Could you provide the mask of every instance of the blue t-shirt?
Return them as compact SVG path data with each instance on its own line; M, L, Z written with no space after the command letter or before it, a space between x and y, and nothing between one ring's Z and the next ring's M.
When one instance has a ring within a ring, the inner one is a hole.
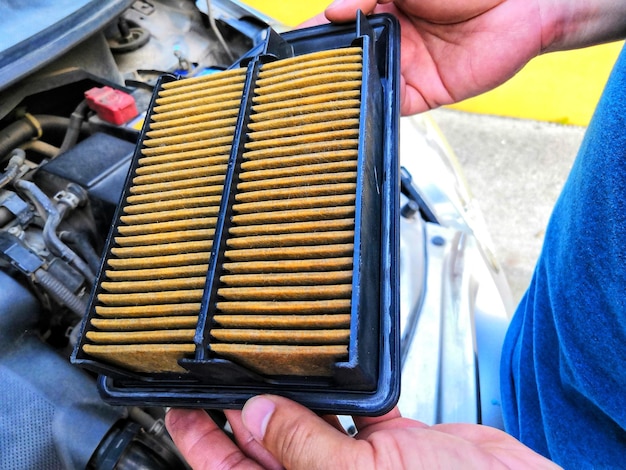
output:
M554 210L545 237L544 246L529 288L514 317L504 344L501 374L505 424L507 431L530 447L567 468L626 468L626 48L616 64L587 132L576 161Z

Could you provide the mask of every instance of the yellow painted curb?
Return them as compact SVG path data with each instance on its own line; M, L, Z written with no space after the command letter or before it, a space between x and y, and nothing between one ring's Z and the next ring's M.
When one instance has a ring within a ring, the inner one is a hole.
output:
M555 122L583 126L587 125L603 89L615 61L623 45L619 42L579 50L547 54L534 59L510 81L486 94L449 106L463 111Z
M290 26L294 27L320 13L333 1L329 0L309 0L305 2L301 2L280 0L245 0L242 2L248 5L278 21Z

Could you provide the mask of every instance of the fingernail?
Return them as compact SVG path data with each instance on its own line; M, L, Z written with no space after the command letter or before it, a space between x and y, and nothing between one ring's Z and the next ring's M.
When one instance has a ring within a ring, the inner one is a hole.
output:
M242 411L242 420L244 425L253 436L257 440L262 442L264 438L267 426L275 409L275 403L266 397L258 396L247 401Z

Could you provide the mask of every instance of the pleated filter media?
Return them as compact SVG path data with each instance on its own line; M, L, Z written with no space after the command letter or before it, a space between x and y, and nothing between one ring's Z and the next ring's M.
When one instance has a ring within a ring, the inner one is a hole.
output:
M293 54L295 47L279 38L279 51L289 51L284 59L268 52L278 35L269 38L263 52L238 68L199 77L178 80L166 75L158 84L113 229L74 360L102 374L102 384L113 402L136 402L223 408L241 405L249 395L277 387L288 395L305 393L303 402L327 388L351 395L378 396L379 364L386 353L380 354L381 319L381 260L392 235L381 236L381 219L390 218L382 207L385 167L377 150L384 147L384 131L374 131L378 137L363 136L383 123L383 92L373 54L377 34L370 29L343 47ZM311 407L335 410L333 404L314 398Z

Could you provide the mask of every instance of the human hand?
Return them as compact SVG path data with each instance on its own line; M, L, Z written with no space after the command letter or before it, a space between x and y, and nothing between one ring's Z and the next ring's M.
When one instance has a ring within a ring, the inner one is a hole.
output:
M367 14L387 12L397 16L401 26L401 114L411 114L462 100L490 90L515 75L529 60L543 52L585 46L626 37L626 2L606 0L446 0L340 0L330 5L325 12L326 19L336 22L353 20L358 9ZM325 21L322 14L303 25L318 24Z
M355 439L340 430L336 419L322 418L300 405L285 398L274 396L260 396L250 399L241 412L228 411L227 415L237 442L231 441L217 426L204 411L176 409L169 411L166 418L167 428L180 451L194 469L269 468L315 469L320 468L387 468L391 469L412 468L557 468L554 464L535 453L504 432L484 426L467 424L444 424L433 426L401 417L397 409L384 416L375 418L354 417L358 433Z
M455 102L484 92L502 83L511 77L529 60L540 53L543 48L540 12L536 1L514 0L419 0L340 0L330 5L325 12L326 19L336 22L353 20L358 9L366 13L391 13L399 19L401 29L401 113L407 115ZM321 16L303 25L310 25L325 21Z

